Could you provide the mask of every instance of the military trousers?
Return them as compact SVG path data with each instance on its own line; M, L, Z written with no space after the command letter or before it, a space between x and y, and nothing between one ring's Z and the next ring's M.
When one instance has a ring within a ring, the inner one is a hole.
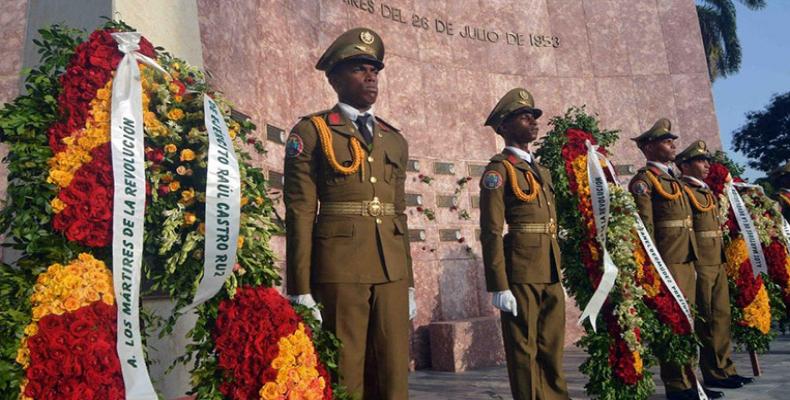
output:
M660 375L667 392L673 392L686 390L696 387L692 364L682 366L666 362L660 362ZM670 272L687 301L689 305L695 304L696 292L696 273L693 261L679 264L667 264Z
M511 392L515 400L543 400L568 399L567 386L562 368L565 328L565 295L561 282L544 284L532 283L516 284L511 282L510 289L516 299L518 315L514 316L510 313L501 312L501 321Z
M390 400L408 399L409 328L408 311L408 284L406 279L379 284L351 283L314 283L312 289L318 301L323 304L323 327L334 333L343 342L339 354L339 380L355 398Z
M729 289L725 264L718 265L696 266L697 277L696 288L696 303L698 311L698 318L695 324L695 329L702 343L700 351L700 369L705 380L722 380L737 373L731 357L731 341L730 337L731 319Z

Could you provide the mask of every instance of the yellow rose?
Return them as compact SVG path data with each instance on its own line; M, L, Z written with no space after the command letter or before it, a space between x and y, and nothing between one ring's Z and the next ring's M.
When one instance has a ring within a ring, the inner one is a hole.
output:
M98 292L95 290L90 288L85 291L84 296L84 297L88 302L92 303L100 300L100 296Z
M193 200L195 196L195 191L192 187L190 189L182 191L181 194L181 202L183 203L187 203Z
M63 211L63 210L68 206L57 197L55 197L50 203L54 213L59 213Z
M241 199L240 203L241 207L242 207L248 204L249 202L249 198L245 196L243 197L241 197Z
M96 98L102 100L110 99L111 91L106 88L102 88L96 91Z
M195 159L195 154L193 150L189 149L185 149L181 151L180 160L183 161L191 161Z
M28 336L33 336L37 334L38 330L38 325L34 323L29 323L26 327L24 331L25 335Z
M186 212L184 215L184 224L188 226L193 225L197 220L197 219L196 215L190 212Z
M175 108L169 111L167 115L169 119L174 120L172 121L177 121L183 118L184 117L184 113L181 109Z
M255 199L255 203L259 206L261 206L262 205L264 201L263 197L259 196L258 195Z
M80 303L79 299L73 296L69 296L64 300L63 304L63 308L67 311L71 312L75 311L80 308Z
M267 382L260 390L259 394L263 400L274 400L280 398L280 393L278 389L278 385L274 382Z
M174 101L179 103L183 101L183 96L179 95L174 95L176 96L173 96Z
M177 151L177 147L176 145L171 143L164 146L164 148L165 152L170 153L174 153Z
M180 189L180 182L175 180L171 182L168 184L170 191L176 191Z
M271 366L273 369L278 370L282 369L285 365L284 363L284 359L281 357L277 357L272 361Z
M230 129L229 131L229 135L231 139L235 139L238 133L239 132L235 129Z
M244 244L244 236L240 235L239 234L237 241L237 248L239 249L243 248Z

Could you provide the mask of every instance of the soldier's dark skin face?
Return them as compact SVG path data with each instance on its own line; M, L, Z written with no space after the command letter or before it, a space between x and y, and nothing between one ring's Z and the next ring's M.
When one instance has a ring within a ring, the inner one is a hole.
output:
M698 179L703 180L708 176L710 169L710 163L707 159L703 158L695 158L679 165L682 172L685 175L691 176Z
M523 112L508 117L499 127L499 132L505 140L507 146L514 146L523 150L528 151L529 143L533 142L538 137L538 127L536 119L530 112Z
M350 105L363 112L369 110L376 101L378 93L378 80L379 68L372 64L364 61L350 61L337 66L333 70L329 77L329 82L338 95L339 101Z
M676 151L676 146L674 140L675 139L667 138L666 139L656 140L645 144L640 148L648 161L653 161L663 163L667 163L672 161L675 159Z

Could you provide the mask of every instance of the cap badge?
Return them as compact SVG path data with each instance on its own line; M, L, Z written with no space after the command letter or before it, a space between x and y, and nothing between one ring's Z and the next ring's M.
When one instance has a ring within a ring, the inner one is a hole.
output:
M371 32L367 31L362 31L360 34L360 40L364 43L368 45L372 44L375 40L375 38Z

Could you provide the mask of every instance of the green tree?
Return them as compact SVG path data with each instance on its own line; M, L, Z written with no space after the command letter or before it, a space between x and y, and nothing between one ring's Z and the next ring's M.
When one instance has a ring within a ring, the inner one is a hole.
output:
M697 10L701 31L703 44L707 60L709 74L711 82L720 77L725 77L735 73L739 70L741 62L741 49L736 27L736 8L733 0L697 0ZM737 0L751 10L762 9L766 4L765 0Z
M790 160L790 90L789 92L779 95L775 95L765 109L758 111L753 111L746 114L747 122L733 133L733 148L737 151L744 153L750 160L748 163L750 167L766 172L770 171Z

